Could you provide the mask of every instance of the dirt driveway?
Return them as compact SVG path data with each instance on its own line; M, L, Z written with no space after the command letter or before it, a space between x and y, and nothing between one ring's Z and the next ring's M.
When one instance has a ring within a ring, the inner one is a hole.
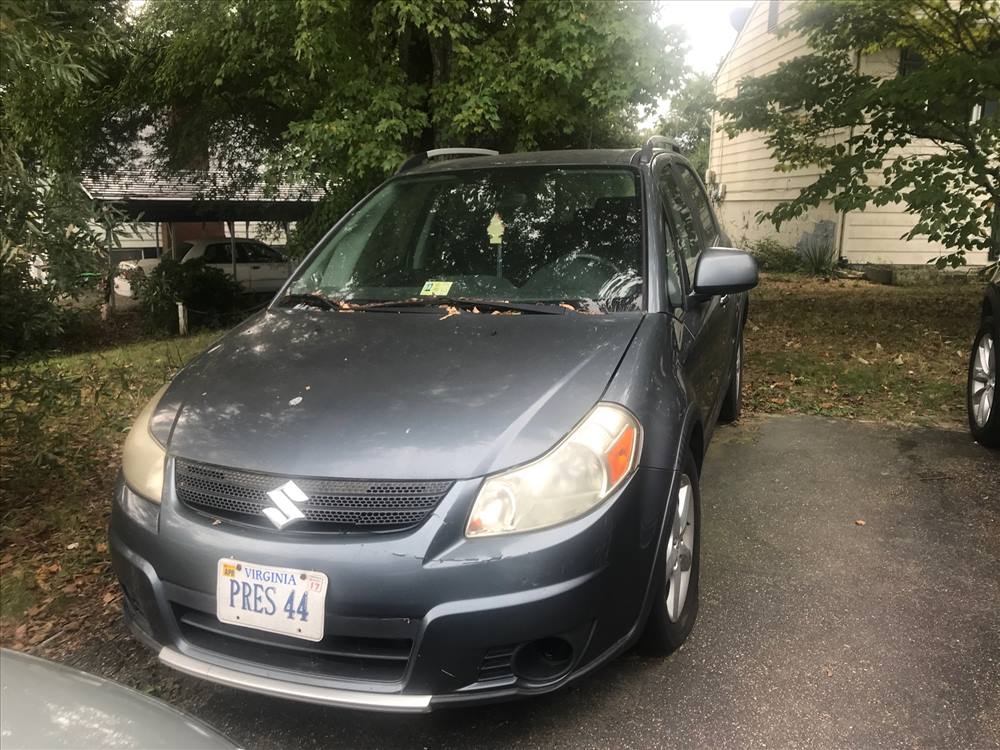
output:
M411 716L373 715L294 704L202 684L162 669L126 636L94 644L72 660L78 665L142 687L150 685L251 748L455 748L848 747L1000 747L1000 457L973 444L965 432L891 427L815 417L789 416L752 420L718 431L704 470L702 601L699 620L690 642L669 660L653 660L630 653L560 694L526 702Z

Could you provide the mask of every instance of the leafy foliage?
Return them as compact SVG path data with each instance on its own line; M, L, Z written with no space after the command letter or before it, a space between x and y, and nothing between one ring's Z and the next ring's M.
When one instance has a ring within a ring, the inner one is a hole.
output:
M766 238L748 244L749 252L754 256L760 270L769 272L788 273L800 270L801 266L801 259L795 249L784 245L772 239Z
M158 151L164 162L185 165L206 155L248 179L262 170L275 179L320 177L331 192L364 190L391 173L410 152L446 145L492 146L504 150L618 145L627 142L639 113L677 85L682 71L679 30L655 25L652 5L621 0L610 2L513 3L502 0L389 0L338 2L307 0L285 3L149 0L139 20L139 49L135 77L141 105L158 123Z
M785 171L811 165L823 167L823 173L797 197L760 216L780 225L830 197L838 212L901 201L918 220L906 237L925 236L956 251L939 263L964 264L966 251L996 249L1000 230L1000 119L984 105L1000 98L1000 4L995 0L900 0L888 4L879 0L839 0L825 3L802 3L785 30L804 34L814 52L780 64L774 73L741 81L739 95L718 105L730 137L744 131L767 131L767 143ZM899 75L882 77L865 72L857 56L874 54L915 62ZM880 170L879 179L870 179L871 170Z
M240 307L241 287L234 279L217 268L206 265L203 258L183 262L166 257L147 275L140 271L131 273L129 280L146 322L152 329L175 333L178 329L177 303L182 302L189 308L189 320L192 326L203 325L216 327L232 322Z
M3 274L5 321L2 327L2 345L5 353L48 344L62 328L65 315L55 304L59 296L77 294L88 272L98 271L105 255L107 235L121 220L112 209L98 210L78 185L80 170L114 153L112 133L119 126L101 110L114 89L110 74L125 52L123 2L115 0L82 3L69 0L48 0L44 3L7 0L0 4L0 30L4 54L0 55L0 211L0 268ZM29 265L37 269L34 277L28 274Z
M697 74L687 79L678 93L671 98L668 111L661 119L656 128L658 133L674 139L700 175L704 175L708 167L712 112L716 106L712 78L703 74Z

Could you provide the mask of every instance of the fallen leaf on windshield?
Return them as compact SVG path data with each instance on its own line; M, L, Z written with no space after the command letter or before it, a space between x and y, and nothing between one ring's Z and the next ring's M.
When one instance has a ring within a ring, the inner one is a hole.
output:
M561 307L575 312L576 308L572 305L567 303L560 303L559 306Z
M515 310L504 311L498 310L494 310L490 315L501 316L507 316L520 315L522 312Z
M448 318L453 316L460 315L460 310L456 307L448 305L442 305L441 308L447 310L446 314L438 320L444 320Z

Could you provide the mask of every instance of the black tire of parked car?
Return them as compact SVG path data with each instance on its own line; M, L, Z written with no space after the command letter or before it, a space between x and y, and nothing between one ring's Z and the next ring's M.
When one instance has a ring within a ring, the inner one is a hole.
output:
M692 630L697 616L699 597L700 549L701 514L700 509L700 484L698 474L698 466L688 448L681 471L690 478L693 499L694 525L694 545L691 572L685 602L680 617L673 623L668 616L666 599L668 587L665 559L667 542L677 500L675 496L668 505L667 528L662 547L656 559L657 570L654 579L654 596L644 631L639 642L639 648L642 652L655 656L667 656L676 650L685 642Z
M972 392L973 370L978 348L981 340L986 334L993 335L994 347L1000 345L1000 318L984 317L974 340L970 354L966 388L967 412L970 429L974 439L982 445L994 449L1000 449L1000 405L994 400L990 415L985 424L981 426L977 424L973 411Z
M739 420L741 413L741 395L743 351L743 334L741 328L737 343L737 352L729 385L723 402L721 406L718 421L722 423L731 423Z

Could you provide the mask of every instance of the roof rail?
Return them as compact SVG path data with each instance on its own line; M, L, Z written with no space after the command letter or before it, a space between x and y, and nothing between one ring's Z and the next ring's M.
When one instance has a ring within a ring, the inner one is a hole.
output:
M434 158L441 156L470 157L471 156L495 156L500 155L498 151L490 149L476 148L460 148L439 148L417 153L406 159L396 172L398 174L418 166Z
M676 153L681 153L680 146L675 140L665 136L655 135L647 139L639 154L639 161L644 164L649 162L652 158L654 151L661 150L671 150Z

